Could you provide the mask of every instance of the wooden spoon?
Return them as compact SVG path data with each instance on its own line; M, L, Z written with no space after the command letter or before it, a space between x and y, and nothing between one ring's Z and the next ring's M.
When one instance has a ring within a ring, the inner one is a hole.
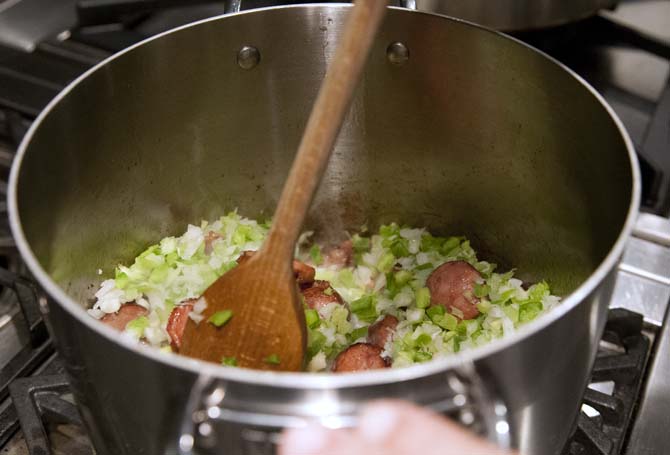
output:
M329 67L310 116L294 162L282 192L269 235L258 253L218 279L202 294L207 306L202 313L205 319L197 325L192 321L187 322L180 351L184 355L218 363L224 360L248 368L296 371L303 369L306 346L306 332L303 308L292 269L295 245L311 201L325 170L333 145L352 99L355 88L386 7L385 0L357 0L347 21L342 40ZM213 323L222 321L233 312L226 324L218 326Z

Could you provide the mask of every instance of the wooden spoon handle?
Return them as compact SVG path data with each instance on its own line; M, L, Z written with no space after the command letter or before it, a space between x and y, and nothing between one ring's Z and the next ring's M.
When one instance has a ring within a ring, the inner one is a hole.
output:
M357 0L348 18L341 42L338 46L314 105L294 162L284 187L268 238L263 246L263 251L283 260L293 257L295 245L311 201L324 172L335 141L352 99L356 87L375 35L386 9L387 0Z

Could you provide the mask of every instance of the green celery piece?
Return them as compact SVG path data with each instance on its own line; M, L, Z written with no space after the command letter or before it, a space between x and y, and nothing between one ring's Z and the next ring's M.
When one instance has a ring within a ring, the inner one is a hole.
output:
M406 270L400 270L394 274L394 277L397 284L401 287L405 285L413 278L413 274L410 271Z
M376 305L375 297L370 295L366 295L350 303L350 308L351 312L355 314L361 320L365 322L373 322L377 318Z
M321 265L323 262L323 257L319 245L315 244L310 248L310 251L309 253L312 260L315 265Z
M167 278L170 267L168 264L163 264L153 269L149 277L149 281L156 284L163 282Z
M390 252L386 252L379 261L377 265L377 269L382 273L386 273L390 272L394 265L396 261L395 256Z
M431 342L432 340L431 336L425 333L423 333L417 337L415 343L420 346L424 346Z
M233 314L232 310L223 310L215 313L210 316L207 321L215 326L220 328L224 325L232 318Z
M370 239L365 237L361 237L360 235L356 234L352 237L352 244L353 248L356 253L362 253L370 251L371 244Z
M353 274L352 270L349 268L344 268L338 272L337 278L340 283L345 287L353 288L357 286L356 285Z
M487 313L490 311L492 304L487 300L481 300L476 306L481 313Z
M443 306L439 305L432 305L434 306L430 306L426 311L426 315L427 314L429 318L435 322L434 318L441 319L439 318L445 314L445 310Z
M454 331L457 329L458 323L458 318L449 313L445 313L436 324L445 330Z
M548 285L544 280L531 286L528 290L528 296L529 300L541 302L542 299L550 294L550 290Z
M428 308L430 305L431 297L429 289L427 287L423 287L415 291L416 307L421 309Z
M125 327L125 330L135 332L140 339L143 335L144 331L149 325L149 319L145 316L141 316L128 322Z
M223 357L221 361L221 364L225 366L237 366L237 361L235 357Z
M405 257L410 256L409 247L409 240L399 237L390 243L390 249L393 254L396 258Z
M268 364L277 365L281 364L280 363L280 359L278 355L276 354L272 354L264 359L264 362Z
M433 355L431 353L422 351L418 351L414 353L413 360L417 362L424 362L432 359Z
M519 320L522 324L530 321L536 318L542 310L543 306L541 302L530 302L524 304L520 306L519 315Z
M325 344L327 340L325 336L317 330L310 330L308 333L308 339L307 358L310 359L320 351L321 351Z
M448 256L450 252L460 247L461 241L465 239L462 237L448 237L440 247L440 252L444 255Z
M317 311L313 309L307 309L304 311L305 315L306 325L311 329L318 327L320 323L320 319L319 315Z
M119 289L125 289L128 285L130 281L130 280L127 274L117 269L116 271L115 278L115 286Z
M368 326L366 326L355 329L347 335L347 338L350 343L352 343L359 339L367 336L368 332Z
M398 293L400 289L396 281L394 272L390 272L386 274L386 290L390 298L393 299Z
M441 246L447 240L442 237L434 237L428 233L424 233L421 237L421 241L420 250L423 252L439 251Z
M379 234L384 238L388 238L394 235L399 235L399 227L396 223L392 223L388 225L382 225L379 230Z
M489 294L490 290L489 286L485 284L476 283L474 287L474 295L479 298L485 297Z
M519 322L519 320L520 310L510 305L508 306L503 307L503 311L511 321L515 323Z

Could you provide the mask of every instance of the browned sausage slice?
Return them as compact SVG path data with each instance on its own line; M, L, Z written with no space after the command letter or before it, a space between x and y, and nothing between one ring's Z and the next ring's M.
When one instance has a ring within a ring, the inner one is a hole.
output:
M356 343L340 353L336 358L332 367L332 372L350 372L386 368L390 365L381 357L382 349L371 344L365 343Z
M314 282L316 270L312 267L300 261L293 259L293 267L294 275L296 279L298 284L302 286L310 284Z
M428 278L426 283L431 295L431 303L434 305L441 305L454 314L453 308L457 310L454 315L460 318L459 310L462 314L462 319L472 319L478 316L479 312L476 306L479 300L474 294L474 288L477 281L481 280L481 276L477 270L468 263L464 261L451 261L443 264L434 270Z
M293 259L293 267L294 275L296 279L298 284L302 286L311 284L314 281L316 270L312 267L300 261ZM243 251L241 255L238 257L237 262L238 264L242 264L251 258L255 253L254 251Z
M168 319L166 329L171 341L171 346L174 351L178 351L181 346L181 342L188 320L189 313L191 312L196 301L196 299L189 299L184 301L173 309Z
M368 342L383 349L388 341L393 335L398 324L398 319L391 315L386 315L383 319L369 326L368 331Z
M107 314L101 318L102 322L119 331L123 331L129 322L139 317L147 315L148 311L143 307L134 303L127 303L122 305L116 313L111 313Z
M331 284L327 281L321 280L316 280L310 287L302 288L301 292L304 298L306 304L309 308L318 310L331 303L344 304L342 297L329 285Z
M327 266L335 266L339 268L345 267L351 265L353 257L353 244L351 240L346 240L339 245L327 251L324 256L324 264Z

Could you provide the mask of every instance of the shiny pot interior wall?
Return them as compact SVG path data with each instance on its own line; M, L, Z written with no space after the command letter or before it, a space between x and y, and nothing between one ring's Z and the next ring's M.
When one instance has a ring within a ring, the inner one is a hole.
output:
M392 221L429 228L436 233L467 234L486 257L507 266L515 266L525 279L547 278L562 295L576 288L606 255L621 230L630 202L632 179L627 153L619 131L598 101L565 70L522 45L495 34L437 16L396 10L389 12L373 50L352 109L311 212L309 226L333 241L342 231ZM136 254L165 235L183 233L187 224L213 218L233 208L248 216L271 216L328 60L334 50L347 7L313 7L273 9L262 14L242 14L208 22L167 35L132 50L101 67L71 90L44 120L31 141L22 164L17 193L20 221L36 257L52 277L84 305L91 296L99 267L108 277L117 263L131 260ZM239 67L236 52L246 44L260 50L260 63L250 70ZM401 65L389 63L386 47L397 40L409 48L409 60Z

